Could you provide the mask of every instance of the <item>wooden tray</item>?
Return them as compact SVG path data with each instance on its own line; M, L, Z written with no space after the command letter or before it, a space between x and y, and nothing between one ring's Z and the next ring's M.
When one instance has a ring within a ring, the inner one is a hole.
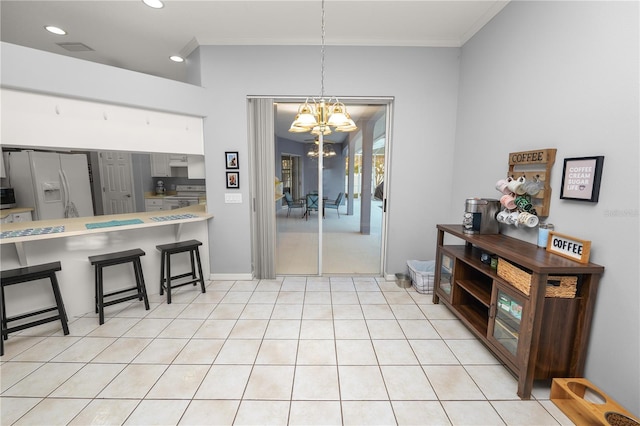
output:
M635 417L607 395L584 378L553 378L550 399L558 408L578 426L584 425L629 426L640 425L639 421Z

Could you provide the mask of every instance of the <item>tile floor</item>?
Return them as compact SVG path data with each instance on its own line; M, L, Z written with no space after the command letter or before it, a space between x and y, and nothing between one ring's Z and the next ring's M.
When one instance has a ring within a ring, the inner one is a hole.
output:
M423 425L542 425L573 424L549 400L549 384L536 385L532 399L524 402L516 396L516 381L500 364L443 305L433 305L430 296L398 288L394 282L362 277L288 277L275 280L225 282L215 281L208 283L206 295L189 286L180 288L168 306L160 295L152 296L151 311L145 311L141 303L110 306L105 324L100 327L94 313L71 320L69 336L63 336L58 323L52 323L11 335L1 359L1 425L89 425L116 424L139 425L272 424L311 425L315 424L378 425L406 424Z

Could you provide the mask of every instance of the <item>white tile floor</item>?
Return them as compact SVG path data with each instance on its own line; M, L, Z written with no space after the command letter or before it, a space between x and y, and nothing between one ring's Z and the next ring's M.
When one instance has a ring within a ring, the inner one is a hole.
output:
M105 324L100 327L94 313L71 320L69 337L63 335L57 322L9 335L1 365L1 425L127 424L136 425L272 424L427 425L542 425L573 424L549 400L549 384L535 385L533 399L524 402L516 396L516 381L443 305L432 305L431 297L380 279L359 277L290 277L266 281L210 282L205 295L189 285L176 292L170 306L158 295L152 297L151 311L145 311L140 302L110 306Z

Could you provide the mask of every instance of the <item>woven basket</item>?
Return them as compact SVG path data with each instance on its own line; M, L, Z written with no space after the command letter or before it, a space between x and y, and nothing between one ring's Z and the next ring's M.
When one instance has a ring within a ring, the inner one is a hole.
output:
M504 279L523 293L529 296L532 278L532 274L520 268L499 257L497 271L498 276ZM568 298L574 298L576 294L578 280L576 276L548 276L548 282L545 293L545 297Z

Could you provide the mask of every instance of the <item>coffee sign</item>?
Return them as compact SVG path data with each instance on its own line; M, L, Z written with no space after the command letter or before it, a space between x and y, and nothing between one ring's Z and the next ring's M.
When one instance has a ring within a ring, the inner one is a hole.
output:
M588 263L590 252L591 242L566 235L550 231L546 249L548 251L581 263Z

